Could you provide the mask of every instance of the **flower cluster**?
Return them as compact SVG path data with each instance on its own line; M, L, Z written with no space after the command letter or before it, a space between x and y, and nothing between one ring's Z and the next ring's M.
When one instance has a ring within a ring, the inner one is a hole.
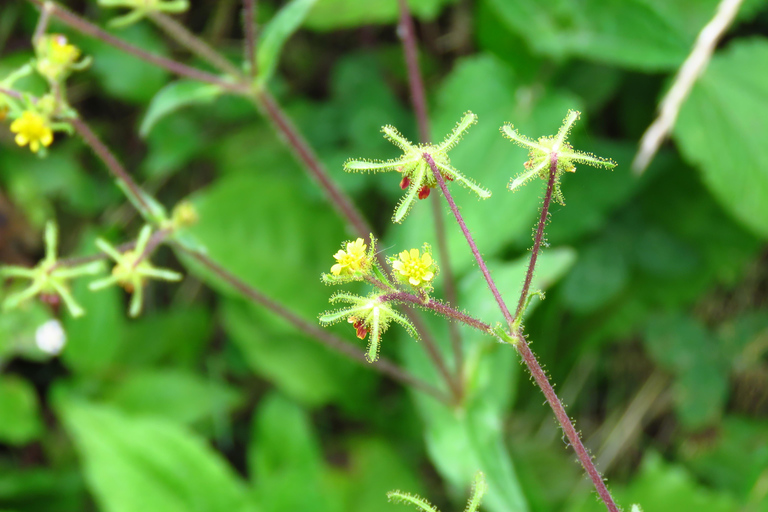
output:
M333 255L335 262L331 267L329 274L323 274L323 281L327 284L338 284L351 281L367 281L380 290L365 296L344 293L337 293L330 298L331 303L346 302L350 306L337 310L323 313L320 317L321 324L329 325L345 319L352 325L358 338L364 339L370 335L367 357L371 362L377 360L381 335L388 327L392 320L400 324L414 337L418 339L418 333L408 320L393 309L393 303L397 301L397 294L407 290L417 292L416 300L428 300L428 295L432 288L433 281L438 272L437 266L433 260L429 246L425 244L422 251L416 248L401 252L398 257L389 258L391 269L389 275L383 271L376 258L376 239L371 235L370 246L361 238L343 243L342 248Z
M396 171L402 175L400 187L407 191L395 211L393 221L399 224L404 219L417 198L424 199L430 195L430 191L438 185L437 180L424 155L431 157L444 180L454 181L471 190L484 199L490 197L491 193L468 179L451 165L448 151L457 145L470 126L477 122L477 116L468 111L440 145L422 144L416 145L407 140L395 127L387 125L382 128L385 137L402 150L403 154L400 158L386 161L364 160L348 160L343 167L348 172L375 172Z
M579 111L569 110L562 126L555 136L544 136L535 141L518 133L511 124L505 124L501 129L503 134L517 144L529 149L529 159L524 165L526 171L516 177L509 185L510 190L514 191L537 175L544 181L548 181L552 164L555 166L555 176L553 194L554 200L563 205L565 204L564 199L560 186L560 179L565 172L576 172L575 163L581 163L597 167L612 169L617 165L613 160L601 158L587 153L574 150L572 146L565 141L574 123L580 116Z
M397 259L392 258L390 262L394 271L393 274L398 280L418 289L431 288L431 284L437 272L437 268L431 254L431 248L425 243L422 255L418 249L414 248L407 251L403 251L399 254Z
M58 84L74 71L84 70L90 63L90 57L79 61L81 54L80 49L68 42L66 36L59 34L49 34L41 37L36 41L35 47L36 59L35 65L37 72L52 84Z
M35 59L11 73L0 81L0 90L13 91L13 84L20 79L36 72L48 81L50 92L38 98L19 92L0 93L0 112L12 120L10 128L15 135L14 140L21 147L29 146L30 151L44 157L47 149L54 141L54 133L58 131L72 132L72 126L66 121L77 116L67 103L64 82L71 72L84 69L90 62L89 58L79 60L81 56L80 50L68 42L67 38L60 34L41 35L35 42Z

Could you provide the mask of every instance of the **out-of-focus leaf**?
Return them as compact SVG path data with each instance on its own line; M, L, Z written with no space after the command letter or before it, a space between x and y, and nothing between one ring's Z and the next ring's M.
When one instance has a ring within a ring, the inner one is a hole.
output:
M75 319L70 316L65 316L63 322L67 336L67 344L61 356L66 366L74 372L94 377L106 375L115 361L125 337L125 307L121 296L124 292L120 288L111 287L95 292L88 290L88 279L79 279L74 282L72 292L78 302L86 311L86 316ZM95 237L91 232L84 238L82 254L93 254L96 250L93 241Z
M629 275L628 267L624 254L617 250L611 241L605 240L588 247L579 253L578 259L573 269L564 280L562 290L562 299L567 306L574 311L582 313L592 312L605 304L618 294L627 283Z
M158 313L145 315L124 326L125 343L120 346L116 359L122 367L144 367L167 361L177 366L195 368L199 363L200 357L214 329L211 311L203 306L183 307L177 306L169 310Z
M715 13L715 0L708 0L693 3L687 0L664 2L657 0L567 0L541 3L534 0L522 0L513 2L502 0L489 0L501 19L524 39L538 53L558 59L575 56L641 70L673 69L685 58L699 28ZM685 4L688 9L663 9L663 4ZM697 18L692 23L689 17Z
M725 51L713 58L706 72L695 84L688 99L683 106L673 133L685 158L700 169L707 187L729 213L762 237L768 237L768 174L768 149L765 144L764 125L768 115L768 75L753 70L768 67L768 42L761 39L735 42Z
M30 383L16 376L0 376L0 442L12 445L23 445L32 441L39 437L42 431L42 425L39 415L36 392Z
M375 380L374 376L365 369L324 347L316 341L300 334L296 329L277 319L267 312L257 310L241 301L226 300L223 307L223 320L226 328L251 369L269 380L283 392L292 398L310 406L318 406L333 400L352 405L370 392Z
M451 191L474 238L486 258L491 258L511 242L531 244L530 234L536 218L546 183L538 178L514 193L506 189L511 177L519 173L528 157L525 150L500 135L499 129L504 122L512 122L523 134L535 138L556 133L568 109L578 109L580 103L577 98L549 90L542 94L518 83L509 67L492 56L480 55L460 60L439 90L434 118L433 136L439 141L452 129L462 113L469 110L478 115L478 124L472 127L460 143L450 153L451 164L467 176L493 192L492 198L480 200L471 192L452 184ZM426 240L435 246L432 209L425 200L418 201L409 215L409 221L393 233L397 248L419 247ZM446 216L448 245L454 270L460 275L472 267L474 259L460 230L450 227L455 221L449 212ZM586 172L565 177L563 187L567 202L569 186L578 186L579 181L590 179ZM382 186L398 189L399 178L390 174L376 175ZM414 140L416 134L404 134Z
M220 87L215 85L188 80L181 80L171 83L159 90L152 99L140 125L139 132L142 137L146 137L159 120L172 113L186 106L190 105L211 103L222 91Z
M699 428L710 423L719 418L727 398L728 384L728 371L727 362L722 356L716 339L702 326L688 317L668 315L654 318L649 324L644 340L653 358L661 365L675 374L674 395L676 410L681 421L689 428Z
M20 469L16 463L9 466L0 465L0 501L3 505L3 510L10 510L44 512L69 512L73 510L81 510L85 508L86 495L83 485L82 478L75 468L60 470L45 468L38 468Z
M110 404L129 414L155 416L182 424L194 424L206 421L211 421L226 415L242 401L242 394L235 389L222 383L191 372L171 369L145 371L132 373L124 380L106 392L105 401Z
M132 417L107 406L86 403L74 398L65 398L59 405L59 412L83 461L87 482L101 509L107 512L134 512L150 510L169 512L186 512L193 510L204 512L242 512L254 510L245 486L226 462L199 438L187 430L173 423L155 418Z
M614 494L620 504L625 508L634 503L640 504L644 512L734 512L741 510L735 500L729 495L712 491L702 486L682 467L670 464L663 460L657 452L649 451L645 456L638 475L626 488L615 490ZM605 509L606 505L590 496L585 499L580 496L579 503L566 509L569 512L597 512Z
M481 273L477 271L470 274L460 281L460 290L463 300L472 305L472 315L482 319L487 323L502 322L503 316ZM530 291L545 290L567 273L576 259L576 254L571 248L565 247L551 249L542 249L537 261L536 270L531 284ZM513 313L524 282L530 257L526 255L511 262L503 263L491 260L486 262L492 272L492 277L509 308ZM527 313L530 313L538 302L538 299L533 299Z
M97 39L83 37L76 38L74 43L83 50L84 54L93 57L93 63L84 75L92 73L106 93L120 100L138 104L145 104L159 91L166 82L168 75L167 71L141 60ZM145 50L156 54L167 55L168 50L160 36L155 34L147 24L134 24L120 31L119 37Z
M768 466L768 425L767 421L743 417L726 417L717 432L715 438L687 439L680 449L680 454L688 467L707 483L721 489L727 489L743 500L745 506L744 510L763 510L768 503L768 495L760 491L760 483Z
M398 7L397 0L378 0L374 2L361 2L354 0L321 0L314 6L307 19L307 26L315 30L325 31L342 28L349 28L362 25L392 23L398 20ZM408 0L408 4L412 14L421 18L432 19L437 16L444 6L455 2L457 0Z
M306 411L292 402L274 393L265 397L261 403L253 425L251 441L248 450L249 467L253 484L254 498L262 510L277 511L333 512L341 510L343 497L327 478L323 457L318 440Z
M262 83L268 82L276 69L283 46L288 39L302 24L312 7L316 4L317 0L292 0L283 7L264 27L259 39L257 49L257 79Z

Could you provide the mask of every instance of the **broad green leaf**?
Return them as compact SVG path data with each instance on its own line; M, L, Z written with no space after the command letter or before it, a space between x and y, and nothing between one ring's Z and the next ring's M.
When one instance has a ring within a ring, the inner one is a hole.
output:
M702 171L704 183L727 211L746 226L764 238L768 236L768 163L768 148L765 144L764 126L768 115L768 74L754 71L768 67L768 43L763 38L735 42L727 49L713 58L705 74L698 80L683 107L674 130L674 136L685 159Z
M509 407L520 366L511 346L502 345L487 337L465 330L464 339L469 342L465 356L470 366L468 370L466 406L462 408L448 407L414 391L413 396L424 425L424 433L428 455L439 473L452 488L455 494L465 499L467 489L477 471L483 470L490 488L484 501L484 508L492 512L525 512L529 510L518 479L516 468L504 444L504 436L501 428L504 414ZM422 347L406 339L402 346L408 369L423 378L430 378L437 384L438 378Z
M83 50L84 55L90 55L93 59L93 63L83 76L95 77L97 82L107 94L121 100L137 104L143 104L151 99L161 88L166 83L168 72L158 67L143 61L97 39L91 39L83 36L72 41ZM153 32L147 24L135 24L120 31L120 38L155 54L168 55L168 49L161 37Z
M703 487L684 467L668 463L656 452L650 451L645 454L639 473L626 488L618 489L614 494L624 509L637 502L642 508L643 512L735 512L742 510L732 496ZM565 510L569 512L596 512L605 510L605 505L593 496L589 496L580 503Z
M629 278L629 270L625 255L620 250L616 250L617 240L603 240L585 248L579 254L573 269L564 280L562 288L562 299L565 305L575 312L586 313L594 311L607 303L621 291L627 283Z
M256 373L269 380L286 395L309 406L318 406L331 401L337 401L353 406L356 400L364 400L376 379L371 372L324 347L315 340L301 334L289 325L273 317L270 313L257 310L239 300L225 300L222 310L224 325L249 367ZM347 336L350 341L357 340L350 329ZM366 348L361 342L361 351Z
M758 491L760 481L768 467L768 423L763 419L743 417L726 417L713 438L702 439L692 438L686 439L679 452L681 458L686 464L699 478L717 488L727 490L743 500L746 510L763 510L768 503L768 496Z
M24 445L38 438L42 431L42 425L39 413L36 392L32 385L27 381L15 376L0 376L0 442L12 445Z
M678 315L668 315L653 318L649 324L644 338L645 344L654 359L664 368L676 374L673 388L675 407L678 417L685 426L694 429L704 427L719 419L728 397L728 361L723 356L718 340L701 325L692 319Z
M149 510L167 512L242 512L255 510L244 484L221 456L213 451L204 440L174 423L156 418L133 417L107 406L87 403L74 398L68 398L59 403L59 413L82 459L87 483L102 511L109 512L136 512Z
M111 287L95 292L88 290L88 279L78 279L73 286L73 294L78 302L86 311L86 315L81 318L75 319L69 316L64 317L63 322L67 336L67 344L60 358L69 369L76 373L93 377L102 377L108 374L117 357L125 338L126 310L123 300L123 290L116 287ZM79 254L90 255L96 252L93 233L89 233L83 238L82 249Z
M521 36L535 52L560 60L570 57L579 57L630 68L644 70L673 69L686 57L699 29L714 13L717 2L713 0L700 1L692 4L687 0L674 0L670 2L655 0L564 0L555 2L488 0L498 15L510 28ZM666 8L664 4L687 4L687 9Z
M461 280L459 285L462 301L472 305L472 315L482 319L487 323L502 322L503 316L481 273L477 271L468 275ZM530 257L526 255L511 262L486 261L495 283L510 310L514 313L523 284ZM564 247L552 249L543 248L538 258L536 270L531 284L530 291L545 290L567 273L577 257L572 248ZM539 300L535 298L526 313L530 313Z
M86 506L86 493L83 487L82 479L76 467L58 468L53 469L37 466L26 468L20 468L18 463L13 461L0 464L0 501L3 505L3 510L46 512L67 512L75 510L84 510Z
M511 243L531 246L531 227L535 224L546 183L538 178L514 193L506 189L509 179L520 172L527 157L527 151L499 135L499 128L506 122L511 122L526 135L535 138L556 133L568 109L579 109L579 99L549 90L540 95L517 81L511 69L498 59L488 55L478 55L459 61L438 92L434 118L433 137L440 140L454 127L458 115L469 110L478 115L478 122L451 152L451 164L465 175L493 192L492 198L480 200L468 190L452 185L451 191L474 238L486 258L492 258ZM409 215L408 221L393 233L397 248L417 247L426 241L435 246L432 209L428 199L416 203ZM454 270L460 275L473 267L474 260L464 237L458 228L452 214L444 209L449 250ZM590 171L609 172L591 168L563 178L563 188L567 197L569 188L589 179ZM377 176L384 186L399 190L397 176L385 175ZM579 148L588 151L593 149L588 146ZM404 133L415 140L415 134Z
M515 397L516 381L521 368L513 348L470 330L464 328L467 396L464 409L449 408L428 397L414 393L414 398L425 425L426 442L429 455L441 475L457 490L468 486L478 469L484 472L489 485L485 506L491 511L529 511L517 474L518 470L504 444L504 434L501 427L506 413ZM490 323L502 320L498 307L479 271L463 278L459 284L462 300L472 305L472 314ZM575 256L571 248L545 250L540 256L539 267L531 289L545 290L564 274L573 262ZM510 308L514 309L524 278L528 259L524 257L505 265L493 261L489 263L495 281ZM442 385L424 352L423 348L406 340L403 345L407 367L416 375ZM444 342L445 336L438 332L437 339Z
M260 83L264 84L268 82L276 70L282 48L288 39L302 24L310 10L318 0L291 0L288 4L281 8L272 20L266 24L259 38L257 49L257 76Z
M158 121L170 114L186 106L198 104L209 104L222 93L220 86L183 79L168 84L157 92L152 99L141 123L139 130L140 136L146 137Z
M319 0L308 16L306 25L310 28L315 30L326 31L343 28L349 28L371 24L395 23L398 19L399 13L397 0L378 0L374 2L362 2L355 0ZM428 20L434 19L446 5L453 3L457 0L408 0L408 4L413 15Z
M194 425L202 422L215 423L228 415L230 411L242 401L242 394L235 389L212 378L186 371L168 368L131 373L117 385L106 390L104 400L124 412L133 415L150 415L182 424Z
M261 402L253 424L251 441L248 448L248 459L253 487L253 494L262 510L279 511L331 512L340 510L343 498L327 479L326 469L320 445L308 415L300 406L275 393L266 396Z

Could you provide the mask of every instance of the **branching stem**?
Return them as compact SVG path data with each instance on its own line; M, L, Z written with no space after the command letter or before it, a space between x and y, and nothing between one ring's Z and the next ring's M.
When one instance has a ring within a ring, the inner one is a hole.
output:
M399 34L402 41L409 85L421 143L428 143L430 139L430 125L427 110L426 94L418 60L418 51L414 25L406 0L399 0L400 17L399 22ZM435 195L431 200L432 210L435 223L435 232L438 252L443 272L443 280L448 303L458 305L458 296L448 248L443 212L440 207L440 199ZM460 333L456 324L452 322L448 325L456 371L459 381L463 381L463 353Z
M531 350L525 337L515 322L518 316L524 313L519 305L514 319L510 314L466 225L447 187L442 175L429 154L424 152L424 159L429 165L446 199L495 298L509 326L510 333L515 340L514 345L549 404L582 465L593 483L600 497L610 512L620 512L587 450L584 446L578 433L555 392L546 374ZM550 156L550 166L549 179L530 262L519 304L524 304L530 286L548 217L548 212L552 197L557 168L557 154Z

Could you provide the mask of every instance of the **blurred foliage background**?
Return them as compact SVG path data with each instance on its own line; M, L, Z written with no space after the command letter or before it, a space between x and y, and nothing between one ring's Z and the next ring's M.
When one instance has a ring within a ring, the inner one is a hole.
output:
M503 122L512 122L531 137L555 133L569 107L584 113L571 139L575 147L617 160L615 172L583 168L563 181L567 207L554 207L537 285L548 291L526 322L528 335L621 505L640 503L646 512L768 511L768 82L768 1L748 0L682 109L672 137L640 178L629 170L640 137L655 115L658 101L716 7L717 0L413 0L434 136L441 138L468 109L481 121L451 154L453 165L495 192L486 202L457 189L463 213L507 301L518 296L544 183L538 181L511 195L504 187L527 157L498 133ZM116 288L90 294L82 282L74 292L89 313L78 321L61 314L67 341L61 356L49 356L36 345L35 333L55 312L39 302L0 315L0 510L21 512L120 511L392 511L384 492L397 488L425 496L445 511L462 507L474 472L483 469L491 486L483 508L491 512L604 510L513 350L462 329L468 369L466 404L454 411L323 348L163 248L154 261L188 273L182 284L151 284L142 318L126 318L126 296ZM252 104L231 96L212 97L146 124L151 102L175 77L54 22L53 27L94 58L92 67L70 79L69 98L140 182L169 207L189 197L201 219L190 231L223 266L312 321L326 308L330 290L319 282L340 242L353 236ZM416 141L394 0L318 0L283 50L269 85L331 172L379 231L389 254L434 240L431 209L420 203L401 227L388 222L401 189L393 175L346 175L340 168L347 157L392 158L398 153L378 132L390 123ZM44 160L15 145L7 128L0 130L0 262L32 266L42 256L41 233L46 219L58 219L63 255L94 254L97 234L119 243L136 236L141 220L88 148L76 137L59 136ZM179 19L239 65L242 56L239 0L199 0ZM0 77L29 59L37 11L24 0L6 0L0 7ZM501 319L459 231L450 221L447 234L462 307L489 322ZM385 337L382 352L423 378L442 385L419 345L395 327ZM146 49L204 67L146 21L113 33ZM64 3L102 26L112 15L90 1ZM258 20L265 24L282 6L282 2L259 1ZM427 319L449 356L445 321ZM30 78L20 86L40 94L45 84ZM357 342L347 324L333 330Z

